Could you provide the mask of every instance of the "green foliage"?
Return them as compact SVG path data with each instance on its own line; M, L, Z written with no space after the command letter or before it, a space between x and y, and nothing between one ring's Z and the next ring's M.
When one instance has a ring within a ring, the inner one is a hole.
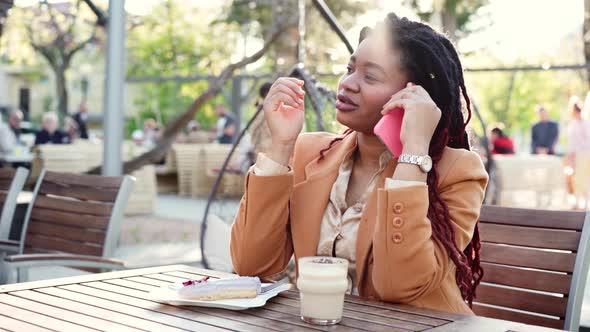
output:
M141 23L129 32L128 41L128 77L148 77L199 76L216 75L227 64L232 53L232 47L236 42L232 27L223 24L209 27L209 23L215 18L214 14L205 12L195 5L175 0L168 0L158 6L148 15L141 18ZM208 80L188 82L172 81L148 83L136 83L141 92L133 102L139 110L139 114L134 118L129 120L126 126L128 134L142 126L143 121L148 118L154 118L163 125L183 112L192 103L193 99L208 88ZM220 96L206 105L197 113L196 118L205 129L216 121L213 105L224 101ZM222 36L216 39L211 36Z
M536 105L543 104L549 112L552 118L558 121L566 121L569 116L567 109L568 98L572 95L585 96L585 84L582 75L571 71L529 71L514 73L513 87L510 91L510 82L512 73L508 72L480 73L467 73L468 87L478 105L487 124L501 123L505 125L505 131L510 134L516 131L527 133L532 125L537 121L537 116L534 110Z

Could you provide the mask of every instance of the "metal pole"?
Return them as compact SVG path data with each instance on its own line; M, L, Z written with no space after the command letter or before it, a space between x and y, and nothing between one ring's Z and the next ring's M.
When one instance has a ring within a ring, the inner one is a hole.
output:
M231 110L234 115L236 119L235 125L236 127L235 133L239 133L240 131L242 116L241 106L243 97L242 96L242 77L239 75L232 77L231 103ZM236 135L234 135L234 142L236 138Z
M124 95L125 51L125 21L124 0L109 0L108 37L108 43L103 108L103 118L104 138L102 174L110 176L118 176L122 174L122 154L124 111L123 107L124 103Z
M306 35L305 26L305 0L298 0L298 12L299 16L298 25L298 31L299 35L297 47L298 51L297 57L298 63L303 64L305 63L305 33Z

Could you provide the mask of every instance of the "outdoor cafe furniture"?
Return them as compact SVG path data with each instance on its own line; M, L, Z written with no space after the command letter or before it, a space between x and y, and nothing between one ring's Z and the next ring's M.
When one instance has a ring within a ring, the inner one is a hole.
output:
M564 171L563 162L561 158L553 155L494 155L494 163L499 181L495 182L499 188L497 205L525 208L541 208L562 209L567 208L566 201L566 181Z
M17 274L17 281L27 281L27 270L32 267L51 266L64 266L88 269L120 269L124 267L121 261L111 259L117 244L123 213L134 179L129 176L112 177L51 172L43 170L40 175L34 191L32 201L28 209L20 241L13 241L12 246L4 249L0 256L4 256L0 266L0 279L6 279L14 270Z
M97 166L101 166L103 155L102 143L97 143L86 140L78 140L72 144L52 145L53 144L40 145L35 148L35 159L33 160L29 184L34 184L42 169L58 172L77 173L83 173ZM136 179L136 180L125 211L127 215L149 214L153 213L156 201L156 178L154 166L148 165L130 174ZM131 142L125 142L123 145L124 159L127 160L138 155L145 150Z
M209 194L213 185L222 166L232 147L230 144L221 144L211 143L209 144L174 144L173 148L178 169L177 173L178 178L179 195L206 198ZM223 178L218 192L221 196L228 197L240 197L243 193L243 185L244 175L230 172L226 172ZM237 158L238 151L236 150L232 156L230 163L230 167Z
M439 332L462 331L547 331L554 330L519 323L482 317L453 314L405 305L392 304L350 296L345 297L343 320L337 325L326 327L307 324L300 319L299 294L294 288L268 300L265 306L238 311L192 306L176 306L154 301L149 292L170 284L203 277L222 278L234 276L230 274L180 265L175 265L96 274L0 286L0 330L35 331L190 331L392 331L432 331Z
M590 237L590 213L575 211L558 211L501 207L484 205L481 210L479 229L481 244L480 260L484 273L482 283L478 288L473 307L475 314L496 318L516 321L536 325L578 331L582 304L588 272Z
M0 171L0 205L2 209L0 216L0 250L8 241L11 228L17 206L17 199L22 190L29 172L27 169L21 168L16 169L16 170L8 168L2 168Z

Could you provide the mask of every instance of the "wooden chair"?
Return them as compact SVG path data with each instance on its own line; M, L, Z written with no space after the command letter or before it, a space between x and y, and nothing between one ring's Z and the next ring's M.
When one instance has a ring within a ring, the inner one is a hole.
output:
M0 206L2 206L2 211L0 217L0 252L4 246L13 246L14 244L9 241L9 235L13 219L17 204L17 198L23 187L29 173L27 169L19 167L18 169L4 168L0 169Z
M590 215L583 212L535 210L489 206L483 206L480 215L481 259L484 275L482 283L478 288L473 310L478 315L548 327L578 331L583 297L589 264Z
M28 268L44 266L65 266L86 269L122 269L124 265L122 261L111 258L118 241L120 226L125 208L134 179L130 176L112 177L51 172L43 170L37 182L32 202L27 212L23 232L16 255L7 256L4 261L9 270L17 269L17 282L26 281Z

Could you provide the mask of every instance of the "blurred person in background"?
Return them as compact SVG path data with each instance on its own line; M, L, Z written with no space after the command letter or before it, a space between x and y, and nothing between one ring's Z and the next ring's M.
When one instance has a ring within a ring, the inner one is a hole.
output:
M549 117L549 113L543 105L537 105L536 110L540 120L533 126L531 131L532 135L531 146L531 150L532 154L554 154L554 149L559 133L558 125L556 121L551 121Z
M573 191L575 198L575 204L574 209L586 210L588 207L588 198L590 191L590 120L586 119L582 116L582 104L577 97L572 97L569 104L571 119L567 128L567 163L573 172L572 181Z
M42 122L42 130L37 133L35 139L35 145L46 144L67 144L71 143L70 137L64 132L58 129L58 115L54 112L48 112L43 115Z
M514 144L511 138L505 135L503 131L500 127L495 127L491 130L490 139L492 147L492 154L515 154L514 148Z
M16 146L20 145L24 146L20 139L21 131L20 125L24 116L20 110L11 111L8 117L8 123L0 122L0 151L3 155L12 154Z
M229 112L225 106L221 104L215 105L215 110L218 117L216 128L216 138L218 143L223 144L232 144L234 140L236 133L237 126L236 125L236 121L234 115Z
M196 120L191 120L187 125L187 133L186 137L185 142L191 144L201 144L210 142L210 138L209 134L201 129L200 123Z
M78 122L75 119L75 118L67 116L65 120L65 130L66 134L70 137L71 144L79 138L82 138L80 132L81 132L78 126Z
M87 126L88 113L88 109L85 103L83 101L79 106L78 112L74 114L72 118L75 122L76 128L76 136L82 139L87 139L89 138Z

